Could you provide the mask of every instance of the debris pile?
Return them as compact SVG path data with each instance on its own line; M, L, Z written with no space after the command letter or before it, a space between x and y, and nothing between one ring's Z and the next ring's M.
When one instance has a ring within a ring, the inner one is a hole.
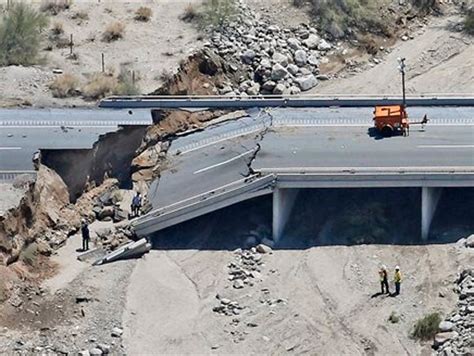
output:
M124 210L120 208L120 203L123 199L121 193L116 186L113 186L108 189L98 196L92 209L96 219L102 221L108 221L119 222L128 219L128 213Z
M262 94L295 94L309 90L317 85L319 80L328 80L328 76L320 75L319 67L320 63L328 61L327 56L335 46L319 36L317 29L306 24L302 24L295 28L282 28L273 24L269 19L261 17L244 4L240 4L238 17L226 26L222 26L216 30L205 47L210 48L227 62L234 73L243 71L239 77L237 87L229 82L222 85L218 90L221 95L246 97Z
M459 300L457 304L457 309L443 321L439 324L440 333L436 334L433 347L437 349L438 355L469 355L474 353L474 341L473 337L474 333L474 268L463 270L456 282L456 290L459 295Z

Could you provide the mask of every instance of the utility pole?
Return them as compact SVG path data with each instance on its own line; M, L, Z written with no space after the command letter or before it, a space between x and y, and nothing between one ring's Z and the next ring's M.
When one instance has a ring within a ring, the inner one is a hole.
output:
M398 58L399 65L399 69L402 75L402 83L403 101L403 105L405 108L406 104L406 96L405 77L405 69L406 67L405 62L406 58Z

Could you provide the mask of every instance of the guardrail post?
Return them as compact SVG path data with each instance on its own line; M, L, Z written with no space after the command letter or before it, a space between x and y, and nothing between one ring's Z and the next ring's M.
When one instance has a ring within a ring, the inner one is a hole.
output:
M272 226L273 230L273 239L275 243L278 242L282 235L296 199L299 189L286 189L276 188L273 193L273 222Z
M440 198L442 192L442 188L438 187L422 187L422 191L421 208L422 209L421 216L421 232L422 240L425 241L428 239L430 226Z

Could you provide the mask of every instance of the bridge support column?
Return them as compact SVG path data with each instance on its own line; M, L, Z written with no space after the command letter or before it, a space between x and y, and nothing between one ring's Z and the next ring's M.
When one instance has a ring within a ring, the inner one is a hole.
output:
M275 243L278 242L282 235L296 199L299 189L284 189L276 188L273 193L273 222L272 226L273 232L273 239Z
M426 241L428 238L430 226L440 198L442 192L442 188L436 187L422 187L422 191L421 208L421 235L423 240Z

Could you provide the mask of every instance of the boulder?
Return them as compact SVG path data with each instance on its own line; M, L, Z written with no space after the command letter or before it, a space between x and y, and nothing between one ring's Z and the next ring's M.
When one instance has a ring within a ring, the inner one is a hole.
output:
M244 282L241 280L239 279L234 281L233 288L237 289L241 289L244 288Z
M288 64L288 58L287 56L282 54L278 52L275 52L272 57L273 61L277 64L279 64L284 67L286 67Z
M329 76L324 74L320 74L316 77L317 79L318 80L324 81L329 80Z
M92 348L89 352L90 355L93 356L99 356L103 354L102 350L101 350L98 348Z
M442 321L441 323L440 321L439 327L440 331L445 332L452 331L454 324L452 322L448 321Z
M272 65L270 59L266 58L263 58L260 63L260 66L263 68L267 69L271 69Z
M277 84L276 82L272 81L267 81L263 84L262 88L263 90L268 91L273 91L273 90Z
M289 38L287 41L289 47L294 50L298 50L301 46L301 42L298 39L294 38Z
M286 89L286 86L284 84L280 83L278 84L277 84L273 90L273 94L278 95L279 95L283 94Z
M106 344L99 344L98 343L97 348L101 350L104 355L107 354L109 354L111 349L110 345Z
M296 65L300 66L300 67L305 65L307 62L307 55L305 51L303 50L297 50L294 55L294 60L296 64Z
M299 94L301 93L301 89L299 87L295 86L291 86L289 89L290 94L295 95Z
M302 43L309 49L317 49L320 42L320 38L316 35L314 34L310 34L307 39L303 40Z
M276 64L272 67L272 71L271 76L272 80L277 81L281 80L287 76L288 74L287 70L280 64Z
M466 247L470 248L474 248L474 234L471 235L467 238L465 243Z
M319 66L319 62L318 58L314 55L310 55L307 60L308 63L313 66Z
M295 79L295 81L299 87L302 91L306 91L316 86L318 82L317 81L316 77L312 74L310 74Z
M112 218L114 216L115 210L113 206L107 206L103 207L98 216L98 219L101 220L105 219L106 217L110 217Z
M124 210L119 208L115 208L114 212L113 221L115 222L119 222L128 219L128 213Z
M293 64L289 64L286 69L287 69L287 70L291 75L296 76L299 70L299 67L297 65Z
M253 83L246 91L247 94L251 96L255 96L259 94L260 92L260 84L256 83Z
M439 347L440 346L446 342L454 338L458 335L456 332L450 331L452 332L444 332L436 334L434 338L434 343L435 347Z
M241 55L241 60L246 64L252 64L254 59L256 56L256 52L250 49L246 49Z
M258 252L262 254L270 253L272 252L272 248L269 246L262 243L262 244L257 245L256 249L257 251Z
M323 51L327 51L331 49L332 47L332 45L330 43L323 39L321 39L318 44L318 50Z
M112 330L111 335L113 337L121 337L123 333L123 330L122 329L118 327L114 327Z

